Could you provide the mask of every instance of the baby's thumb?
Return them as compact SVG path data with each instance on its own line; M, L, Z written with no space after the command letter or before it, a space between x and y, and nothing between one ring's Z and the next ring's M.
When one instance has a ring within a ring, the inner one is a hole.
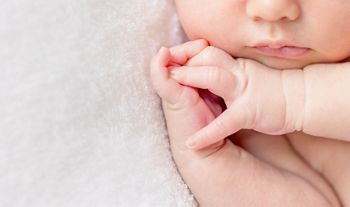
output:
M190 137L186 142L187 147L196 150L201 149L220 141L238 131L246 126L246 118L247 116L245 110L237 104L233 103L230 107L209 124Z

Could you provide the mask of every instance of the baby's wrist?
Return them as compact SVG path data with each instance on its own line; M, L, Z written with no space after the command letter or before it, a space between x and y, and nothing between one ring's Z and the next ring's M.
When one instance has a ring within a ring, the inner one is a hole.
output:
M304 74L303 70L297 69L290 70L282 70L282 81L286 104L286 128L292 131L302 131L303 127L305 108L306 95L305 86Z

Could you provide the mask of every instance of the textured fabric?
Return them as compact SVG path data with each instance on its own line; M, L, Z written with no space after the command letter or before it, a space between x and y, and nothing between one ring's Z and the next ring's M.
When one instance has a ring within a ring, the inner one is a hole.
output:
M158 98L151 86L149 76L149 61L161 45L171 46L182 42L183 35L174 12L174 6L170 0L37 0L33 1L21 0L3 0L0 7L0 200L0 206L16 207L21 206L29 207L96 206L102 207L117 206L196 206L194 199L180 177L172 160L163 116Z

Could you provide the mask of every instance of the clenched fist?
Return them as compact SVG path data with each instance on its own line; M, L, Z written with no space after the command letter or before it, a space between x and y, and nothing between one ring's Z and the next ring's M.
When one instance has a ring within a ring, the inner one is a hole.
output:
M302 70L275 70L261 64L252 60L244 59L235 59L222 50L211 46L208 46L199 53L187 61L183 66L171 68L171 77L179 83L184 85L203 89L207 89L214 94L223 98L228 109L206 126L190 137L187 141L188 147L195 149L201 149L222 139L242 129L250 129L267 134L274 135L279 135L301 130L303 124L304 102L304 79Z

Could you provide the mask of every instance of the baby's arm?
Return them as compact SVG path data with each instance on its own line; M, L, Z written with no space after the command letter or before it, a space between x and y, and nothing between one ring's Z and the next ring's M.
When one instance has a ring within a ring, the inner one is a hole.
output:
M317 64L308 66L304 69L303 74L305 82L304 90L305 92L305 96L303 126L303 131L308 134L318 136L350 141L350 92L349 94L350 86L350 62L345 63L331 64Z
M242 129L252 129L267 134L283 134L302 130L309 134L346 140L347 130L346 124L350 118L347 108L350 99L349 95L344 98L340 92L342 88L347 88L345 79L350 73L345 69L350 64L324 64L307 66L304 70L299 69L285 70L274 70L254 61L245 59L234 59L218 48L209 47L187 62L186 67L181 67L173 78L182 84L209 90L225 100L228 109L208 125L189 138L188 144L191 148L200 149ZM335 114L338 110L343 111L341 116Z
M193 57L207 46L207 42L199 41L193 41L168 49L162 48L152 60L150 74L156 91L161 97L168 130L172 153L180 173L198 200L201 206L229 206L235 203L245 206L249 205L260 204L262 198L268 206L279 206L288 199L289 205L300 206L328 206L332 203L338 206L334 195L318 176L314 173L289 149L289 145L282 139L278 142L274 142L273 146L283 149L278 152L278 158L287 157L290 161L287 167L277 160L268 158L261 161L229 141L223 141L199 151L188 150L184 145L187 138L214 120L217 115L221 113L221 108L216 111L217 105L211 97L206 100L205 94L199 94L199 90L176 83L169 75L172 65L178 65L193 64ZM219 62L210 62L208 58L196 56L206 58L206 65L215 64L224 66L231 63L231 58L219 59ZM303 197L302 193L309 196ZM246 136L252 138L252 134ZM264 139L258 136L259 140ZM271 182L274 184L271 189ZM248 179L250 182L243 181ZM222 53L217 55L222 56Z

